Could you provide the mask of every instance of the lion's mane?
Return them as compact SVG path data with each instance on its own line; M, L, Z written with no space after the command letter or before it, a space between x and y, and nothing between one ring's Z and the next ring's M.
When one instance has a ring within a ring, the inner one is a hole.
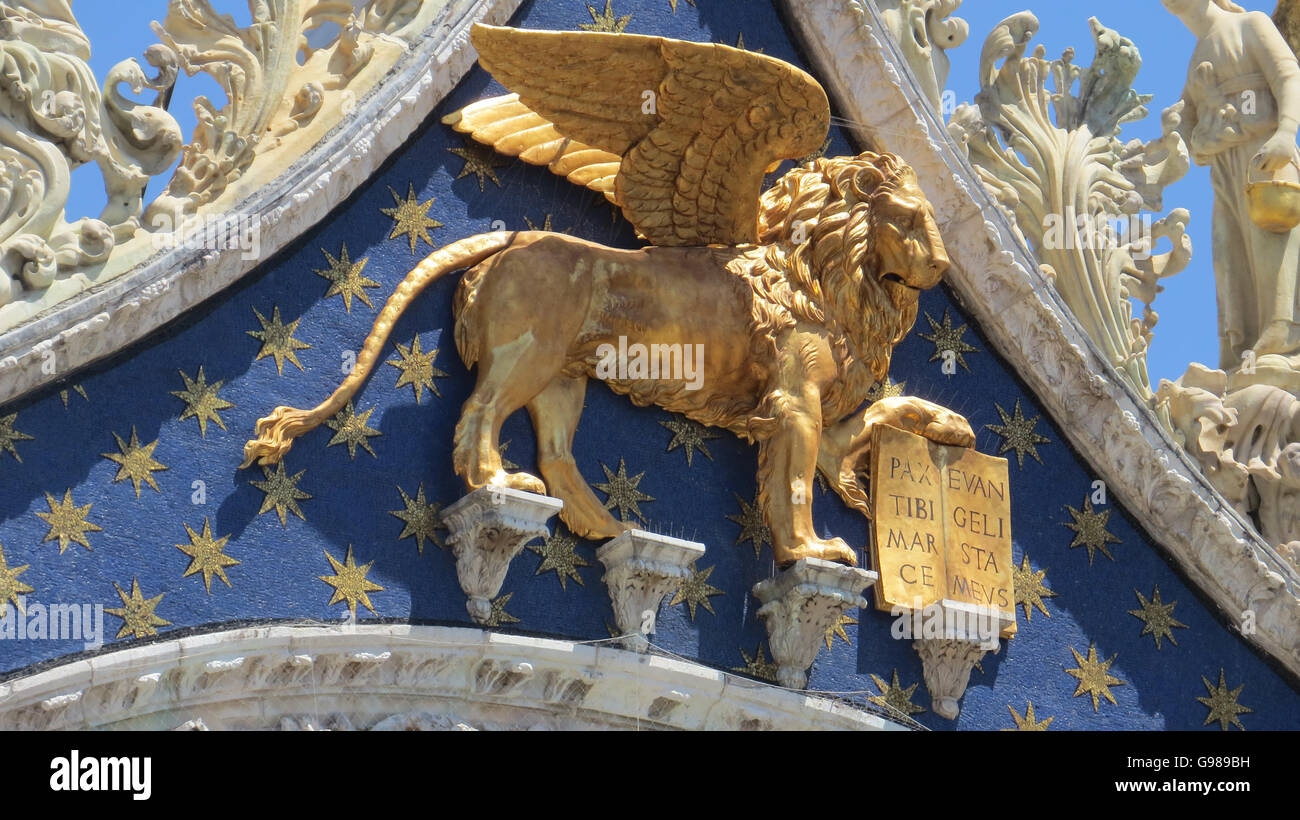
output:
M873 382L885 380L893 348L911 328L918 312L915 298L897 304L878 278L879 259L874 245L880 201L914 176L910 168L894 155L866 152L856 157L820 158L790 171L761 196L758 247L732 264L732 271L746 277L759 298L754 300L753 344L770 348L777 333L801 320L826 326L835 339L837 356L845 369L832 394L823 397L824 407L840 407L845 414L856 408Z

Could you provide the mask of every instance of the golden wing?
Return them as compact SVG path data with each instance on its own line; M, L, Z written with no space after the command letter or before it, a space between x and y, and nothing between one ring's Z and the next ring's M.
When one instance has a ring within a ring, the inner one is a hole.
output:
M829 129L830 111L826 93L810 74L774 58L725 46L626 34L530 31L477 25L471 35L482 65L515 94L479 101L444 120L477 140L605 194L649 242L663 246L754 243L757 239L759 194L766 171L779 160L803 157L820 148Z

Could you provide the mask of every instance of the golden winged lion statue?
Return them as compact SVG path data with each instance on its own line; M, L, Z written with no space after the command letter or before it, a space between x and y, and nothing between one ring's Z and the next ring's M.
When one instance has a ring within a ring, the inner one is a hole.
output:
M401 312L431 282L466 268L455 297L455 343L467 367L477 366L476 383L455 430L454 469L470 489L497 486L555 495L565 502L560 517L580 537L606 539L630 528L602 506L578 469L571 451L589 379L599 378L640 406L653 404L757 443L759 498L778 565L809 557L856 565L856 553L842 539L817 537L808 489L817 469L849 506L871 515L864 484L873 425L886 423L949 445L973 446L974 436L964 417L911 396L882 399L864 407L871 385L886 378L892 349L914 325L920 291L937 285L949 264L934 214L911 168L895 155L872 153L806 162L762 192L764 177L781 160L808 156L821 147L831 124L828 97L812 76L778 59L721 45L626 34L532 31L476 25L471 35L482 65L513 93L473 103L444 120L476 140L601 193L617 206L650 246L635 250L616 249L548 231L496 231L456 241L430 254L407 275L381 311L351 373L327 400L309 411L280 406L257 424L258 438L246 444L244 465L277 463L297 438L335 415L365 382ZM654 351L702 350L695 381L602 367L619 341ZM505 418L525 406L535 427L541 476L503 471L497 438Z

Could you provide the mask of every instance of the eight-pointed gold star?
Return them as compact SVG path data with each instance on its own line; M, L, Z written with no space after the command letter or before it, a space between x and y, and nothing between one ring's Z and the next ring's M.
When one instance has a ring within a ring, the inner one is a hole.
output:
M1017 713L1015 709L1008 704L1007 708L1011 714L1015 723L1015 728L1005 728L1000 731L1046 731L1055 716L1050 716L1038 722L1032 701L1028 701L1024 717Z
M1064 506L1074 518L1074 522L1062 522L1062 525L1075 531L1076 535L1069 546L1073 548L1081 545L1086 547L1089 557L1089 564L1092 565L1096 550L1100 549L1107 557L1115 561L1106 544L1113 543L1121 543L1121 539L1112 534L1107 527L1110 511L1095 512L1090 498L1085 499L1083 511L1077 510L1069 505Z
M412 183L408 183L408 194L405 202L390 186L389 190L395 202L394 208L380 208L381 213L394 219L394 226L388 238L393 239L403 235L408 236L411 253L415 253L417 240L423 240L432 247L434 244L428 230L443 227L443 224L427 215L434 202L433 197L421 204L415 196Z
M1144 625L1139 637L1149 634L1153 635L1157 650L1161 648L1162 637L1166 637L1176 646L1177 642L1172 633L1172 628L1187 628L1187 625L1173 618L1172 612L1178 601L1167 604L1162 603L1158 586L1156 586L1149 602L1138 590L1134 590L1141 608L1127 612L1143 621Z
M891 683L887 684L879 677L874 674L869 675L880 690L880 695L870 696L866 699L875 704L908 716L926 711L924 708L912 703L911 697L920 684L917 683L905 688L900 685L897 669L895 668L892 673Z
M843 612L839 617L826 631L824 637L828 651L832 649L834 638L838 636L842 640L851 647L852 643L845 629L845 626L858 624L858 620Z
M705 456L712 461L712 457L703 442L721 437L704 425L683 417L679 417L666 421L660 421L659 424L673 432L674 436L668 445L665 452L670 452L679 447L684 449L688 467L692 466L693 452L696 448Z
M506 612L505 608L514 593L513 592L502 595L491 601L491 610L485 625L489 627L496 627L510 623L519 623L520 619Z
M627 474L624 459L620 458L619 469L615 474L602 461L601 466L607 478L607 483L593 483L593 487L607 494L605 508L611 510L617 507L621 520L628 521L628 511L644 524L646 520L639 510L638 501L655 501L653 497L640 491L637 486L645 475L644 471L634 477L629 478Z
M386 363L399 369L400 373L395 388L399 389L408 384L412 386L417 400L417 405L421 403L423 390L427 387L436 397L442 397L434 380L448 375L432 364L439 352L437 348L427 353L422 351L418 333L409 347L397 343L396 347L401 359L390 359Z
M771 546L771 537L770 530L766 524L756 496L753 504L748 503L736 494L733 493L742 510L741 515L726 515L725 517L741 526L741 531L734 543L739 545L748 539L753 544L756 558L760 557L760 551L763 545Z
M359 567L355 563L352 547L349 543L344 562L340 563L326 549L324 553L336 574L327 576L318 576L319 580L335 588L327 607L341 601L346 601L351 614L355 618L358 601L376 615L367 592L382 591L384 588L366 578L368 571L373 567L374 560Z
M577 539L563 533L557 528L556 532L546 537L541 545L529 545L527 548L543 557L534 575L538 575L548 571L554 571L558 577L562 590L566 589L566 579L571 578L581 585L585 585L578 571L578 567L588 567L592 565L576 553Z
M579 28L588 31L614 33L622 33L633 15L629 14L616 18L612 10L612 0L606 0L603 13L598 13L595 8L588 4L587 8L592 18L593 22L589 24L579 24Z
M79 508L73 503L70 488L65 491L62 502L56 503L53 497L47 492L45 496L50 509L49 513L39 512L34 513L49 525L49 530L42 543L57 539L59 543L59 553L63 553L71 543L75 542L90 550L91 546L85 533L102 531L101 527L85 520L93 504L89 503Z
M136 639L157 635L156 627L172 624L153 612L166 593L161 593L152 598L144 599L137 579L133 577L132 590L129 597L115 581L114 586L123 604L122 608L105 608L104 612L114 615L122 619L124 623L115 639L120 639L131 633Z
M1027 622L1032 622L1032 607L1037 607L1046 617L1051 617L1042 600L1043 597L1055 597L1056 593L1044 585L1046 568L1035 571L1031 569L1027 554L1022 557L1022 564L1018 567L1012 564L1014 595L1014 604L1022 604Z
M702 570L696 570L692 564L689 576L681 581L674 597L670 603L671 607L685 602L688 606L691 622L695 619L697 606L702 606L711 614L716 614L709 600L710 596L724 595L724 592L708 583L709 578L715 568L711 566Z
M1089 646L1087 658L1082 657L1073 647L1069 647L1078 667L1064 670L1069 675L1077 679L1079 683L1073 696L1077 697L1085 693L1091 696L1094 713L1099 709L1099 696L1103 697L1113 705L1118 705L1109 687L1115 685L1124 685L1126 682L1109 674L1109 669L1115 660L1117 653L1104 661L1099 661L1094 643Z
M24 599L20 596L33 591L32 587L19 580L18 576L29 569L30 565L26 565L10 568L5 558L2 545L0 545L0 607L7 603L12 603L19 614L25 614L25 608Z
M495 172L496 168L506 167L510 163L490 147L465 137L463 146L459 148L449 148L448 151L462 158L464 163L456 179L458 180L467 176L475 175L481 193L485 190L485 180L490 179L498 188L503 187Z
M1003 438L1003 442L998 452L999 456L1013 449L1016 453L1019 467L1023 468L1024 455L1028 454L1041 464L1041 459L1035 445L1050 443L1049 439L1035 432L1036 425L1040 417L1036 415L1031 419L1026 419L1022 413L1020 399L1017 397L1013 413L1009 415L999 404L995 403L995 408L1003 420L1001 425L985 425L986 428Z
M769 661L765 658L763 646L760 642L757 648L755 654L752 658L742 649L738 650L746 664L741 667L733 667L732 671L739 672L755 678L776 682L777 678L778 664Z
M192 558L190 565L181 577L188 577L197 573L202 573L206 591L210 594L210 584L214 574L230 587L232 586L224 568L242 563L223 552L230 535L214 539L211 529L209 519L205 516L201 533L196 533L187 523L183 523L190 540L190 544L175 544L176 548Z
M445 545L436 530L445 527L440 514L441 505L436 502L430 503L426 501L422 482L417 488L417 495L414 500L398 485L398 489L405 506L404 510L388 512L403 521L405 525L397 540L413 536L417 542L417 553L422 554L425 539L432 540L435 545L441 547Z
M362 275L362 271L368 261L368 257L364 257L354 263L350 260L345 241L342 245L339 258L335 258L322 247L321 251L327 259L329 267L325 269L314 269L315 273L331 282L324 299L340 294L345 304L345 312L350 313L351 301L354 296L369 307L374 307L364 289L381 287L379 283Z
M6 416L0 416L0 455L7 451L17 462L22 463L14 442L26 440L34 440L34 437L16 430L14 426L17 418L17 413Z
M950 351L956 362L969 372L969 368L964 357L965 353L980 351L968 343L963 339L968 326L963 324L957 327L952 325L949 309L945 308L942 325L926 312L925 316L931 327L931 334L918 334L935 345L935 351L928 361L934 361L944 358L945 353Z
M277 373L282 376L284 363L286 359L305 373L305 369L296 356L296 351L311 348L311 345L293 337L301 320L301 316L285 326L282 321L279 306L275 305L273 311L273 317L269 322L256 308L252 308L263 329L256 331L246 331L247 334L263 343L254 361L270 356L274 358L277 368Z
M285 465L282 460L276 466L276 470L273 474L268 466L262 466L265 481L250 481L251 485L263 491L265 495L258 514L262 514L274 509L278 516L282 527L287 525L286 512L291 512L305 521L305 517L297 502L313 497L297 487L297 483L305 473L305 469L290 477L286 472Z
M1220 722L1221 731L1227 731L1230 723L1243 731L1245 728L1239 720L1238 715L1254 711L1250 708L1236 702L1244 688L1243 684L1230 691L1226 684L1224 671L1221 667L1218 687L1213 686L1209 680L1201 676L1208 693L1208 697L1197 696L1196 700L1208 707L1209 712L1203 725L1208 725L1216 720Z
M202 437L206 438L206 427L209 420L214 422L223 430L227 430L218 412L236 406L218 395L224 381L218 381L208 386L206 382L203 366L200 365L196 379L192 379L182 370L178 370L186 388L181 391L170 391L170 394L185 402L186 407L178 419L182 421L192 417L196 418L200 427Z
M89 400L88 395L84 388L79 384L74 384L71 389L88 402ZM59 392L60 398L65 409L68 408L70 395L68 389L64 389Z
M133 484L137 499L141 493L141 483L145 482L157 492L162 492L151 473L169 469L153 458L153 453L159 442L157 438L148 445L140 445L136 429L133 425L129 443L123 441L117 433L112 433L121 453L105 453L101 456L121 465L114 479L113 484L128 478Z
M368 420L375 407L358 414L355 411L353 401L349 400L346 405L336 415L325 422L327 426L336 431L326 446L346 443L350 459L355 459L356 448L360 446L373 456L377 457L367 438L383 435L379 431L368 426Z

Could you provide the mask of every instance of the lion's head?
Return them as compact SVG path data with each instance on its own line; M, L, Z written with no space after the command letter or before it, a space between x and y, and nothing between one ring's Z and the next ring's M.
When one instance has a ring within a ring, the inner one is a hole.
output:
M931 208L911 168L895 155L866 152L856 157L820 158L790 171L761 197L759 239L766 246L765 263L783 272L793 286L808 296L815 314L828 309L832 316L809 316L818 320L833 319L844 327L876 379L884 380L892 348L903 339L916 318L920 290L936 286L950 264Z

